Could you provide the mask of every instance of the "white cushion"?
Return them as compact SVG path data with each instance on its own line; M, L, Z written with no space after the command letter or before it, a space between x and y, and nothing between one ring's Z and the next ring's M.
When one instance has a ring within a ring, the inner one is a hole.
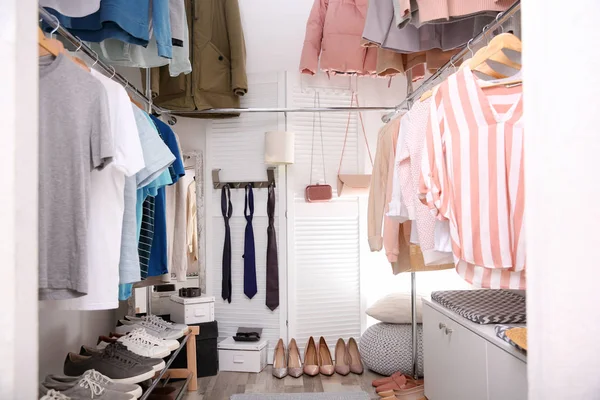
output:
M410 294L404 293L392 293L380 299L366 310L366 313L373 318L382 322L400 324L410 324L412 320L411 313L411 298ZM422 296L417 295L417 322L422 323Z

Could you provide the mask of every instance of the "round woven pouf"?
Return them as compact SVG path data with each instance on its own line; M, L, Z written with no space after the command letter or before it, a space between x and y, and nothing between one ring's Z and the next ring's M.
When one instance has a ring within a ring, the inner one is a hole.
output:
M360 338L360 352L365 366L371 370L382 375L389 376L395 372L400 371L404 374L412 375L412 329L410 324L398 324L378 323L368 328ZM418 351L417 364L418 375L423 377L423 355L422 332L422 325L418 323L417 330L417 347Z

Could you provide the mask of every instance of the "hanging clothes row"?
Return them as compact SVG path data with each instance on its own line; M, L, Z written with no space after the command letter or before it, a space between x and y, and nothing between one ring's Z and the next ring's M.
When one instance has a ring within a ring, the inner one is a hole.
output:
M90 42L90 46L97 54L98 59L109 65L143 68L143 79L147 69L151 69L151 83L154 102L159 106L175 111L189 111L216 108L240 108L240 98L248 92L246 70L246 51L238 0L206 0L132 0L127 2L116 0L90 1L88 5L74 6L70 0L43 0L39 3L56 17L61 25L83 40ZM203 113L197 117L215 117ZM222 115L232 117L237 114ZM47 31L53 30L47 26Z
M392 76L410 70L415 81L424 77L425 69L435 71L445 64L449 59L487 24L493 21L499 13L509 8L516 0L500 0L470 1L448 0L440 2L421 0L315 0L307 24L305 40L300 63L300 72L314 75L319 68L330 74L354 74L372 76Z
M522 84L520 73L507 77L495 71L489 61L520 68L520 60L511 60L506 54L520 51L520 40L512 34L504 33L499 35L464 63L459 71L450 76L430 93L425 94L407 113L385 125L380 132L369 202L369 244L372 251L385 250L394 272L455 268L460 276L475 287L488 288L524 289L526 285L524 175Z
M40 196L39 205L40 230L39 271L39 299L70 299L61 306L73 309L117 309L121 285L121 299L130 295L131 284L149 276L157 276L174 271L180 281L186 278L187 262L169 262L166 219L165 186L172 185L185 175L177 137L168 125L132 104L124 88L66 52L59 41L44 38L40 31L39 83L40 146L39 151ZM195 248L185 247L197 259L197 244ZM181 205L187 214L189 203ZM193 231L184 230L184 235L193 235Z

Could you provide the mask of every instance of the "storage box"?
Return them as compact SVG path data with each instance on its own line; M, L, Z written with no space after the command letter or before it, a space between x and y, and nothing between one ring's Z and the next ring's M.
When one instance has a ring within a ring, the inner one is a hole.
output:
M170 314L171 310L170 305L171 301L170 296L178 292L172 291L165 292L152 292L152 314L159 315Z
M199 326L199 335L196 336L196 348L197 370L197 377L204 377L217 375L219 368L219 358L217 346L218 330L218 321L208 322L209 323L191 324L191 326ZM187 368L187 354L184 348L182 349L171 365L171 368ZM170 356L164 359L169 359Z
M219 362L220 371L247 372L259 373L267 366L268 342L265 338L257 342L235 342L231 336L218 344Z
M214 305L215 297L205 297L183 298L176 295L171 295L170 300L170 317L172 321L189 325L215 321L214 320Z

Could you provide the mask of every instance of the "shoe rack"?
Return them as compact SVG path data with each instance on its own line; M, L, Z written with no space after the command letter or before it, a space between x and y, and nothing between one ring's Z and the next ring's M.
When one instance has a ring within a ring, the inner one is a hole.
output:
M180 400L185 392L194 392L198 390L197 377L196 340L196 336L199 335L199 331L200 327L196 326L191 326L180 344L179 348L172 353L163 370L157 373L153 379L151 384L139 400L145 400L151 395L153 390L159 385L162 379L170 380L171 379L187 379L179 392L174 398ZM184 347L186 348L187 362L187 368L169 368L177 356Z

